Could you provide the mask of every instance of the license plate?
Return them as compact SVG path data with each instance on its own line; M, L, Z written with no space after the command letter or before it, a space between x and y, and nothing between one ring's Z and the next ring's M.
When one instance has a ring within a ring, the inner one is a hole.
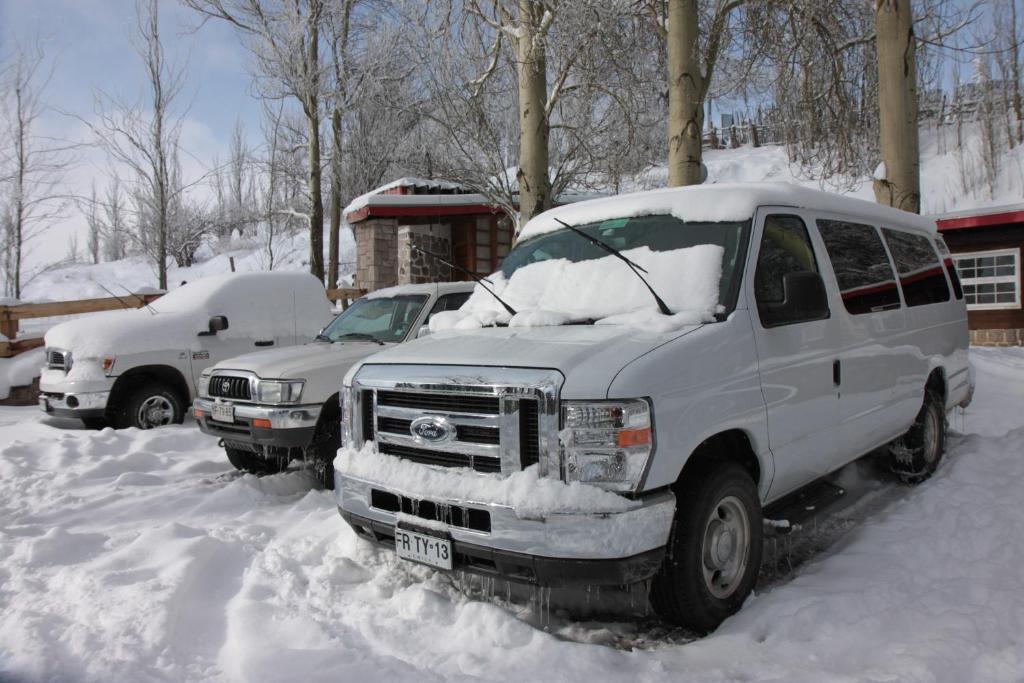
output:
M43 397L39 397L39 408L45 412L49 412L50 410L49 404L47 398Z
M450 540L427 535L396 527L395 532L395 545L398 556L405 559L429 565L440 569L451 570L453 565L452 560L452 545Z
M213 420L224 422L234 422L234 405L227 403L212 403L211 416Z

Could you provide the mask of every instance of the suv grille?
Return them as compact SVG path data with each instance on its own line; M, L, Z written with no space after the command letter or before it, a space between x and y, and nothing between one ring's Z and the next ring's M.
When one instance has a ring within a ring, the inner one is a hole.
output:
M209 380L208 392L211 397L216 397L240 400L251 400L251 394L250 381L248 377L244 377L221 375L215 375Z

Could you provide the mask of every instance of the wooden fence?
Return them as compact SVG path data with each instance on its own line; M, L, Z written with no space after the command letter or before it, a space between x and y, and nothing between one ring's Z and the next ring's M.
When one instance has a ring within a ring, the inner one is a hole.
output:
M32 303L0 306L0 333L8 340L0 342L0 357L10 357L22 352L43 346L44 342L42 336L17 339L20 320L72 315L130 308L140 308L159 298L161 294L127 294L121 297L117 297L41 303ZM367 292L363 289L343 288L327 290L327 298L333 302L340 302L343 309L347 309L350 303Z

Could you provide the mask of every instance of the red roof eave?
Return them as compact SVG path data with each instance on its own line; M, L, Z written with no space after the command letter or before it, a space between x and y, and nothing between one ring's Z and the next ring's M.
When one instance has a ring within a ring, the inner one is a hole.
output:
M1015 211L937 220L937 225L940 232L955 230L988 227L1015 224L1024 225L1024 210Z

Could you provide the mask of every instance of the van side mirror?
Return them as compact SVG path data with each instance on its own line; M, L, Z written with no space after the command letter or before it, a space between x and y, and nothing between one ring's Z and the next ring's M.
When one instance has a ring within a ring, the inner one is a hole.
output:
M817 320L829 317L830 313L824 282L818 273L804 271L786 273L783 277L783 290L784 298L782 302L765 305L762 311L762 319L766 326L779 325L805 321Z
M228 329L229 325L227 317L222 315L210 317L208 325L208 331L199 332L198 336L215 336L217 332Z

